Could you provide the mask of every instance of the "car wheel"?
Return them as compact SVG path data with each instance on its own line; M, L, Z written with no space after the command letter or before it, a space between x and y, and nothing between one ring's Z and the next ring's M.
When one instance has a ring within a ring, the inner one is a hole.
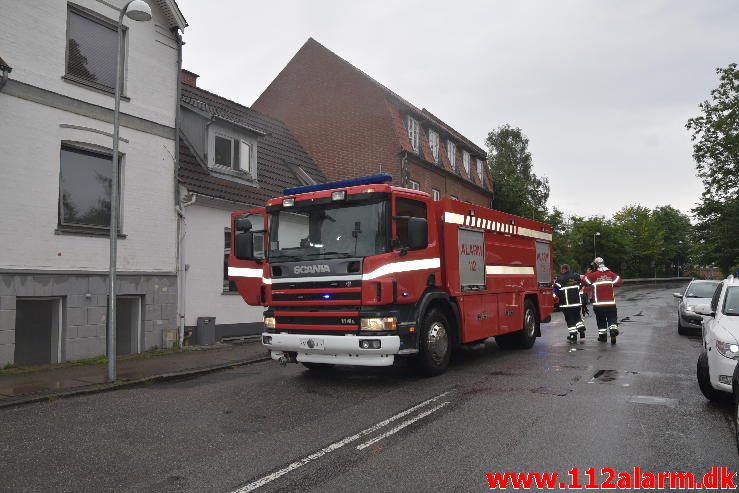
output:
M698 358L697 367L697 378L699 387L702 393L709 401L718 402L726 401L732 394L715 389L711 384L709 374L708 359L707 352L703 351Z
M425 317L420 335L419 348L419 353L415 360L416 366L419 372L427 376L434 376L439 375L445 371L448 366L451 354L452 340L450 331L451 329L447 318L443 312L437 309L431 309Z

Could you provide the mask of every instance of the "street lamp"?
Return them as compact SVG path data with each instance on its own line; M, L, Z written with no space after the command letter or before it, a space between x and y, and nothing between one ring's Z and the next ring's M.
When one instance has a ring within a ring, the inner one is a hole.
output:
M122 41L122 26L124 15L135 21L149 21L152 17L150 6L144 0L131 0L121 9L117 26L117 64L114 103L113 126L112 182L111 189L110 226L109 296L106 337L107 341L107 381L116 381L116 273L119 195L119 158L118 154L119 136L119 121L122 73L123 64Z
M593 259L597 258L596 247L596 236L600 236L602 234L599 232L595 232L593 236L593 248L594 254Z

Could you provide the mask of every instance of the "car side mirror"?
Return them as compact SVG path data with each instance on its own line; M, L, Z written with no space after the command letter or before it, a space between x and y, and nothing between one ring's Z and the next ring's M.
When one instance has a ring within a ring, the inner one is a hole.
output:
M248 231L237 233L234 240L235 257L240 260L256 260L254 257L254 235L252 231L248 230Z
M674 294L673 292L673 297L677 298L678 299L682 299L682 297L683 295L677 292L675 292Z
M428 224L426 219L413 217L408 219L408 250L416 250L426 248L428 245Z
M715 316L715 312L713 312L710 305L704 304L699 305L695 306L694 311L699 315L712 317Z

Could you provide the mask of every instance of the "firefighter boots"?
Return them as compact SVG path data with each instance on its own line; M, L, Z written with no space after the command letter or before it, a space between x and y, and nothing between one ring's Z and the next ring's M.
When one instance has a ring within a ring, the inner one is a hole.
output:
M567 340L571 342L575 342L577 339L577 334L576 332L572 332L568 334L567 339Z

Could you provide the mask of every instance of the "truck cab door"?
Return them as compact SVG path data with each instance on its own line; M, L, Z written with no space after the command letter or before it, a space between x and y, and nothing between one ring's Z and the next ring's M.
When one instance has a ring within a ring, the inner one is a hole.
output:
M267 242L267 216L265 208L256 208L248 210L232 212L231 220L230 251L228 261L228 279L236 284L237 290L248 305L263 305L262 288L265 264L265 249ZM250 234L252 241L251 258L237 258L237 236ZM243 224L250 224L249 230L244 230ZM248 223L242 221L247 219Z

